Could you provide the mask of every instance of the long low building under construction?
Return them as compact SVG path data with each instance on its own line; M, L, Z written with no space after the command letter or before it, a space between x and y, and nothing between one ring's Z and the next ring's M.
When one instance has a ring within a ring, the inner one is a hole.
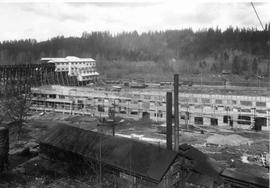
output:
M33 102L32 109L40 111L49 111L73 114L89 115L102 117L107 116L109 111L113 109L116 116L136 119L145 118L149 118L155 121L166 122L166 91L160 90L133 90L129 89L124 91L111 91L103 89L82 87L70 87L54 85L52 86L44 86L31 89L33 96L32 100ZM269 130L270 118L270 98L266 96L260 96L213 94L183 93L179 92L179 110L180 124L204 125L215 126L228 126L236 128L240 128L249 129L254 128L257 130Z

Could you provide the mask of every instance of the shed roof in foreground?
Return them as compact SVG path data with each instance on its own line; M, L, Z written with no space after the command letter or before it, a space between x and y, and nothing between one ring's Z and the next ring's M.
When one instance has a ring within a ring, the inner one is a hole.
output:
M138 177L142 177L154 183L159 183L177 156L177 152L165 149L158 146L121 137L116 137L82 129L62 124L58 124L57 126L48 131L46 135L40 139L40 143L49 145L81 155L86 158L97 161L100 160L99 156L101 150L101 159L102 163L109 165L124 172Z
M257 186L262 187L260 188L265 188L269 187L269 179L265 179L261 177L257 177L244 173L239 172L236 170L229 169L225 169L222 173L221 175L226 178L233 179L238 182L243 182Z
M183 144L179 146L179 155L184 157L192 161L192 167L193 171L188 178L188 182L207 187L212 187L209 185L213 185L215 184L219 185L222 184L222 180L219 174L221 173L222 169L212 160L205 154L192 146L187 144Z

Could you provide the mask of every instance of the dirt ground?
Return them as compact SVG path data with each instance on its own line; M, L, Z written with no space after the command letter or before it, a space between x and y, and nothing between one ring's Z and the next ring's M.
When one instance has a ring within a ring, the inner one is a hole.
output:
M42 115L36 113L28 118L28 122L25 124L23 134L20 141L13 139L13 134L11 136L9 163L10 161L9 171L1 175L0 180L0 187L98 187L98 180L94 177L88 176L88 178L81 176L73 177L65 171L59 172L55 169L67 169L64 167L58 167L62 164L49 164L38 156L38 139L46 133L49 128L54 126L60 122L64 122L74 126L89 130L100 131L100 127L97 126L98 121L92 117L86 116L71 116L64 114L57 114L49 113ZM269 132L257 132L246 130L235 130L223 128L204 127L201 129L191 126L187 129L182 129L180 133L180 143L187 143L195 147L206 154L213 159L216 160L221 167L236 169L251 175L269 178L269 169L263 167L258 163L253 162L245 163L241 160L242 155L257 156L264 152L269 154ZM160 124L154 122L142 120L137 121L129 120L123 120L115 129L115 133L125 135L142 135L146 138L153 138L162 140L166 140L166 135L162 133L159 128ZM239 145L213 145L207 143L208 138L215 135L220 135L224 136L237 135L237 137L246 139L250 142ZM111 128L102 128L106 134L112 134ZM23 153L26 147L30 148L29 152ZM204 130L202 135L202 130Z

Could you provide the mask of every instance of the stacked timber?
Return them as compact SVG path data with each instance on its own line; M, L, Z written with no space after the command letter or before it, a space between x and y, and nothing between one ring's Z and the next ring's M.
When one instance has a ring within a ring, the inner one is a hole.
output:
M0 174L5 170L3 169L7 169L8 165L8 161L9 145L9 132L8 128L4 127L1 127L0 125Z

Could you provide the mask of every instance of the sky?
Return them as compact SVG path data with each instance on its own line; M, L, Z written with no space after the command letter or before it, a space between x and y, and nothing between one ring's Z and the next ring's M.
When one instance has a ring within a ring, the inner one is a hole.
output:
M230 26L237 27L245 27L261 29L260 24L249 1L228 1L224 0L200 1L160 0L152 1L148 0L140 1L139 0L133 1L126 0L110 1L64 2L66 1L24 1L16 0L14 1L0 1L0 41L9 40L16 40L30 38L39 41L43 41L58 36L62 35L66 37L73 36L80 37L83 32L100 31L108 31L114 34L124 31L134 31L143 32L164 30L171 29L180 29L191 28L195 30L208 28L211 27L225 29ZM270 3L254 1L254 4L263 24L270 23Z

